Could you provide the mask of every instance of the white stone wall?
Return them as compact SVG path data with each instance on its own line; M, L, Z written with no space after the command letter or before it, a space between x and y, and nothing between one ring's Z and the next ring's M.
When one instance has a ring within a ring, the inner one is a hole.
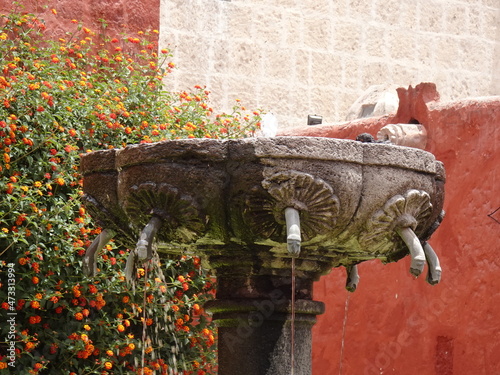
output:
M325 123L340 121L344 119L351 104L371 85L382 84L414 85L424 81L435 81L443 101L472 96L500 95L500 0L229 0L161 0L160 47L172 50L177 67L166 82L170 89L181 90L200 84L212 91L213 107L229 110L237 97L248 107L273 111L283 127L304 125L308 114L322 115Z

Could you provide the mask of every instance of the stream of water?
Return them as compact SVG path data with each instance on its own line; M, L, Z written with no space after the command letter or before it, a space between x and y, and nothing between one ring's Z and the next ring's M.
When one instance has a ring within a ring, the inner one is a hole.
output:
M294 375L295 361L294 357L295 325L295 256L292 256L291 267L292 276L291 283L292 281L291 302L291 375Z

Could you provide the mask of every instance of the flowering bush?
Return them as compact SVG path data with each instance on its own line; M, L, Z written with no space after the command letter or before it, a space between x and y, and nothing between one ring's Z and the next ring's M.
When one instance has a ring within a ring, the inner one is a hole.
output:
M93 150L175 138L212 137L240 137L250 134L258 127L259 112L249 113L237 102L231 114L216 115L208 103L209 93L203 87L195 87L192 92L173 93L162 91L162 78L173 68L168 51L158 53L153 32L121 37L96 37L93 31L74 21L74 31L59 39L52 40L44 35L45 23L36 15L12 12L0 19L0 233L0 295L2 318L0 352L0 371L21 374L198 374L213 373L214 334L201 308L213 289L209 277L200 267L199 259L186 257L162 261L161 269L155 261L138 270L139 282L134 292L125 284L123 270L128 251L111 241L98 260L99 274L91 280L82 274L82 258L86 249L98 233L81 203L82 185L78 170L79 154Z

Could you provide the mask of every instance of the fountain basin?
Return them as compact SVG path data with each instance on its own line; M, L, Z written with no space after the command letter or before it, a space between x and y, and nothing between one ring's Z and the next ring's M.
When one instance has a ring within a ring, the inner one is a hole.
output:
M408 214L414 217L413 227L418 239L427 240L441 214L444 195L444 170L442 164L426 151L404 147L325 138L299 137L278 137L219 141L210 139L179 140L130 146L125 149L98 151L83 156L81 166L84 177L85 200L90 212L102 227L111 228L120 234L117 238L131 248L135 246L138 233L155 214L165 221L157 235L159 253L191 252L203 255L210 268L219 269L228 267L236 273L289 275L290 262L285 239L284 209L290 205L300 212L303 235L302 250L296 265L299 276L316 279L333 267L353 265L365 260L378 258L385 262L398 260L408 254L407 247L395 230L401 216ZM384 207L394 196L402 199L395 207Z

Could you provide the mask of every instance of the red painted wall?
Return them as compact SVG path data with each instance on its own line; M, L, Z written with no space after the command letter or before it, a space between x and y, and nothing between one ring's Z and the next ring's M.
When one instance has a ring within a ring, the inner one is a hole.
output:
M357 134L369 132L375 135L379 128L388 123L404 123L414 118L426 127L429 139L427 149L445 164L447 176L445 205L446 217L430 242L440 257L443 273L442 283L432 287L425 282L425 274L416 280L408 273L409 259L394 264L384 265L377 261L365 262L359 266L361 281L357 291L349 296L344 289L345 270L336 269L315 284L315 299L326 302L326 313L318 318L318 322L313 330L313 375L362 375L389 374L412 375L485 375L500 374L500 211L493 215L487 216L500 207L500 97L471 99L442 104L433 84L421 84L415 88L399 89L400 106L397 114L376 119L360 120L346 125L309 127L287 132L287 134L314 135L354 139Z
M133 33L139 31L159 30L160 0L20 0L24 4L24 11L40 15L46 22L49 30L59 36L63 36L68 31L75 30L75 25L70 22L74 19L83 22L85 26L97 32L102 31L102 24L99 20L104 20L108 24L107 30L116 35L123 33ZM13 5L13 0L0 0L0 12L6 12L13 9L23 9ZM57 10L57 15L52 15L51 9Z

